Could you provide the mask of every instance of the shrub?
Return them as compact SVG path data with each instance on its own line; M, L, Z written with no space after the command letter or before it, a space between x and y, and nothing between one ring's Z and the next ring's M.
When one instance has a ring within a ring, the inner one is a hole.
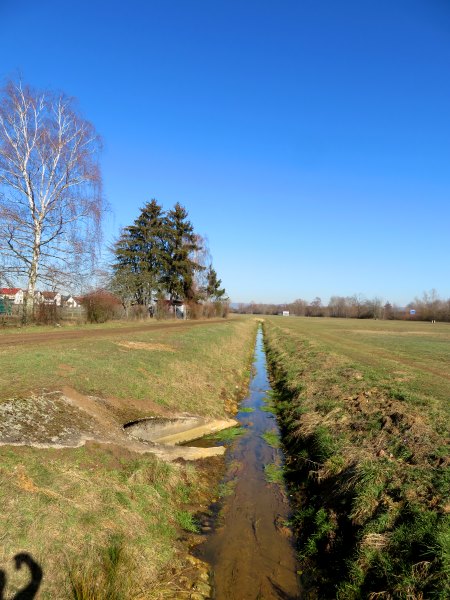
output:
M38 303L34 308L34 319L37 323L45 325L49 325L57 323L59 319L60 313L56 304L52 304Z
M132 320L140 320L145 319L149 317L149 311L147 307L142 305L132 305L129 311L129 318Z
M103 323L114 318L120 317L122 313L122 309L120 301L112 294L103 290L98 290L87 295L83 298L82 305L85 307L86 311L87 320L92 323Z

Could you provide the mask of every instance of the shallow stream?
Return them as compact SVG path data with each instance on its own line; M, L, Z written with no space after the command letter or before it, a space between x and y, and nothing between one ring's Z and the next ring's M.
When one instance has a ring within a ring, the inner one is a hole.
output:
M293 600L301 597L292 535L287 525L289 510L286 491L282 483L270 483L267 479L279 477L283 461L282 451L268 444L262 436L268 432L272 433L270 441L279 433L274 415L268 411L266 401L270 390L262 332L258 330L252 378L248 395L242 403L237 418L245 429L244 433L233 441L227 453L227 474L220 487L226 492L216 523L202 545L197 548L196 554L211 565L213 572L214 599L219 600L265 600L276 599Z

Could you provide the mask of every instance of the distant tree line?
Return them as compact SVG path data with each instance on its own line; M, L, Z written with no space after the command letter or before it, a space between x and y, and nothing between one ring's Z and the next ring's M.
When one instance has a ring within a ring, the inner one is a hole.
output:
M443 321L450 322L450 299L441 299L435 290L423 293L422 297L416 297L413 301L402 307L386 302L377 297L368 299L358 293L352 296L332 296L327 304L322 303L321 297L317 297L310 302L299 298L293 302L284 304L272 304L251 302L239 304L232 309L236 313L276 315L288 310L290 315L301 316L370 319L390 319L432 321Z

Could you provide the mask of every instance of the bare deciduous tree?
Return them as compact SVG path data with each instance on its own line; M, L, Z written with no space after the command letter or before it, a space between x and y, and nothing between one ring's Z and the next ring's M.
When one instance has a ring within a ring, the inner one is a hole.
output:
M82 267L92 263L99 242L101 218L104 209L101 191L101 178L98 162L100 142L93 126L79 116L71 99L62 94L47 92L38 93L20 83L9 82L0 95L0 255L3 271L26 281L28 307L32 306L37 282L41 281L50 286L68 284Z
M209 246L209 242L207 236L203 236L199 234L195 234L196 242L196 246L191 255L192 261L197 264L200 268L194 271L193 279L194 295L199 298L203 296L207 285L207 267L212 263L212 258Z

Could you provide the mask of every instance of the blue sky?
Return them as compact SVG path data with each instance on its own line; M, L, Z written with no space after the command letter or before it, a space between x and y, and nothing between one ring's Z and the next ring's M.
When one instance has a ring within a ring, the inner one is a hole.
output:
M450 297L450 4L447 0L287 1L221 0L123 1L0 0L0 79L18 75L37 88L57 88L77 97L82 114L94 123L104 142L102 161L105 194L112 210L105 222L105 243L110 242L122 226L132 223L144 203L154 197L168 209L178 202L186 206L197 231L208 236L215 266L233 301L279 302L360 293L402 304L434 287L442 297Z

